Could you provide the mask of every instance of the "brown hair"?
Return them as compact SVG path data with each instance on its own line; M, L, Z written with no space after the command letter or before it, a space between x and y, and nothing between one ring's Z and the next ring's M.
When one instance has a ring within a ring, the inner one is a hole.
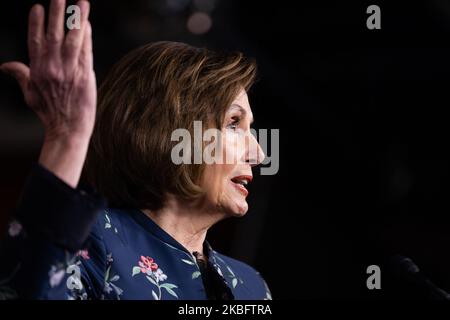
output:
M255 61L246 58L240 53L221 54L202 48L196 48L186 44L173 42L158 42L145 45L129 53L114 66L99 89L98 100L97 118L87 158L84 174L89 183L105 196L111 207L146 208L153 210L160 209L164 204L165 194L169 192L185 199L194 199L203 193L198 185L205 165L187 164L175 165L171 160L171 151L174 144L171 140L172 131L178 128L185 128L192 133L194 120L209 124L217 128L221 128L225 112L242 88L248 90L253 83L256 71Z

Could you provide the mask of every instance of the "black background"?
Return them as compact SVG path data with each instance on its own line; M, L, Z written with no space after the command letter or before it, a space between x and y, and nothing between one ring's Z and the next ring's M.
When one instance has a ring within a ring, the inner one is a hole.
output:
M119 1L92 0L91 20L94 34L95 69L100 83L114 62L131 49L151 41L166 40L181 41L218 50L239 50L257 59L260 79L249 94L256 121L255 128L280 128L280 166L278 174L273 176L256 176L249 195L250 210L245 218L222 222L211 230L209 239L217 250L252 264L266 279L275 298L351 298L374 299L421 296L392 280L384 265L391 254L400 253L411 257L432 280L442 288L450 290L449 174L448 125L450 58L450 2L441 0L409 2L340 2L256 1L216 0L211 15L213 23L212 29L204 35L191 35L186 27L187 18L198 9L194 1L183 0L179 10L168 10L166 0L135 0ZM37 159L43 132L35 116L24 105L20 90L11 78L0 75L0 181L2 220L6 221L8 213L15 204L22 184L32 162ZM33 1L7 1L0 8L0 62L15 60L27 61L26 41L27 15ZM366 286L366 268L374 263L382 269L382 290L369 291ZM368 30L366 9L372 3L381 7L381 30Z

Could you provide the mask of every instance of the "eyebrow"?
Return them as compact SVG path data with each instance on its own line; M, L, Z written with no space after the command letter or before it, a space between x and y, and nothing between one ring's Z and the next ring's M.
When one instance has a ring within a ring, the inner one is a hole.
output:
M231 109L237 109L245 116L249 115L248 114L247 112L241 105L237 104L232 104L230 108ZM254 120L253 115L250 120L250 124L253 124L254 122Z

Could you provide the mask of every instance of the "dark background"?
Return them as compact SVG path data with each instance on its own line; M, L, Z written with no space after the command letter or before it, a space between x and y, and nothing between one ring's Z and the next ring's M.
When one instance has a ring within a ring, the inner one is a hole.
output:
M257 59L260 79L250 93L250 100L256 120L255 128L280 128L280 169L276 176L256 176L250 190L250 210L244 219L223 221L210 232L210 241L217 250L254 265L266 279L275 298L375 298L420 297L391 277L385 263L392 254L400 253L411 257L434 282L446 290L450 290L449 172L448 125L450 58L450 1L439 0L415 2L383 1L351 3L315 1L310 3L294 1L182 0L140 0L118 1L92 0L91 20L94 34L95 69L100 83L114 62L131 49L151 41L164 40L181 41L218 50L239 50ZM11 78L0 75L0 225L4 225L19 196L21 187L33 161L37 159L43 133L37 118L25 106L19 88ZM0 62L15 60L27 61L26 36L28 10L35 1L4 1L0 13ZM212 21L211 29L200 35L189 32L187 21L196 11L208 14ZM382 272L382 290L369 291L366 286L366 268L372 264L380 265ZM381 30L368 30L366 9L372 3L381 7Z

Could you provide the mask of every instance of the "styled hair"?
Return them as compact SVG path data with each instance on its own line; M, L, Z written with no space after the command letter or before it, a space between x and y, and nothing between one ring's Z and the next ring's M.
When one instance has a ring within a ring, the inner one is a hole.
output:
M204 125L221 129L226 111L242 89L248 91L254 80L256 72L255 60L245 58L242 53L236 52L224 54L175 42L157 42L145 45L127 54L112 68L99 90L96 122L89 149L83 177L107 199L109 206L121 208L142 208L157 210L163 207L166 193L170 193L187 200L198 198L204 192L199 185L204 169L204 164L174 164L171 160L171 149L177 142L171 141L171 135L174 129L183 128L188 130L193 134L194 121L202 121L204 130L208 129Z

